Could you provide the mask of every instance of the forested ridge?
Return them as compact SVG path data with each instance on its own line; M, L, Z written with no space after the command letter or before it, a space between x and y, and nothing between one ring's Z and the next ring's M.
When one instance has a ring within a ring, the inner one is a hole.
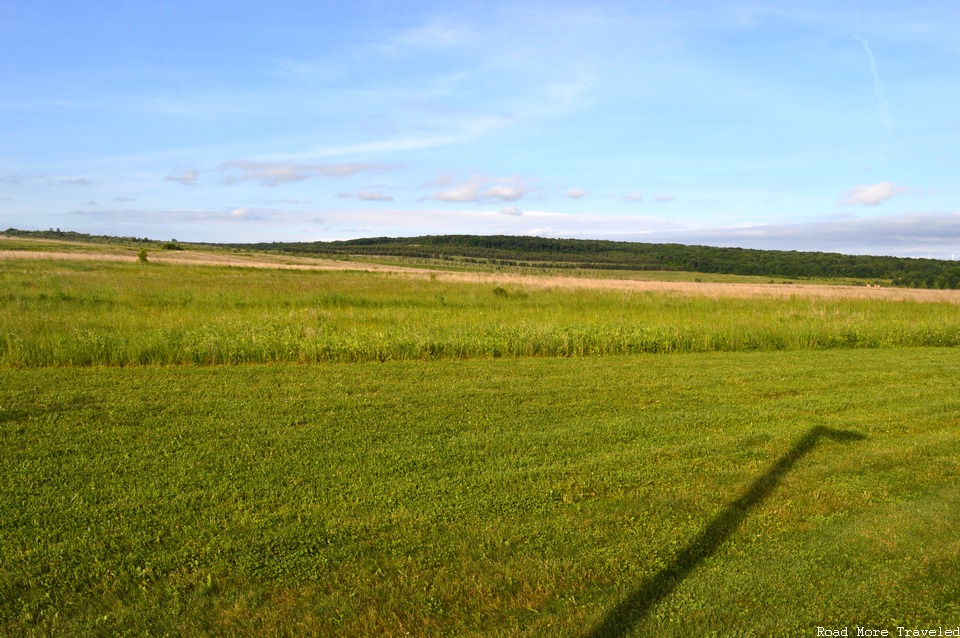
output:
M838 253L726 248L695 245L624 242L603 240L561 239L525 236L439 235L401 238L380 237L337 241L248 243L244 244L203 244L214 247L263 251L309 256L360 256L395 257L455 260L504 266L568 269L657 270L799 278L853 278L887 280L897 286L928 288L960 288L960 262L934 259L842 254ZM13 236L110 243L127 242L154 244L165 248L180 247L176 240L158 241L145 238L99 236L60 230L24 231L10 228L4 233Z

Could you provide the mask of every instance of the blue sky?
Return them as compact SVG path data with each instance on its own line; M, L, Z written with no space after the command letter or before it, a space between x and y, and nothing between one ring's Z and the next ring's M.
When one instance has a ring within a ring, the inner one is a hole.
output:
M7 0L0 25L0 227L65 230L189 241L252 242L460 233L595 238L951 258L960 252L960 6L954 0L902 2L833 1L567 2L386 2L362 0L314 2L59 2Z

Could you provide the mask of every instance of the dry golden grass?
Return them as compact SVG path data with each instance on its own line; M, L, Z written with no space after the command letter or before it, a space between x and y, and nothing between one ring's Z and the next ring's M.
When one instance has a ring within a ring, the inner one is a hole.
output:
M746 298L806 298L867 299L937 303L942 302L960 304L960 291L841 285L772 283L768 284L639 280L612 278L506 273L455 272L353 261L316 258L202 251L149 252L149 262L173 265L201 265L294 270L356 270L390 273L417 278L434 278L441 281L501 285L539 289L562 288L586 289L629 292L660 292L696 296ZM0 250L0 259L36 259L98 261L136 261L136 252L132 247L116 252L81 252Z

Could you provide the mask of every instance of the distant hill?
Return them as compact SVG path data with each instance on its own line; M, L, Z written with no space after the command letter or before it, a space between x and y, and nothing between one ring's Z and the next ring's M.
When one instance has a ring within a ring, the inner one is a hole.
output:
M960 288L960 263L946 260L847 255L836 253L764 250L684 245L512 236L445 235L404 238L372 238L343 241L264 243L239 245L249 249L299 254L388 256L445 259L463 259L507 266L627 270L660 270L728 274L809 278L855 278L887 280L898 286L930 288Z
M512 236L443 235L402 238L383 237L329 242L283 242L240 244L204 244L214 246L302 255L335 256L350 255L425 258L462 261L506 266L624 270L658 270L800 278L858 278L890 281L895 286L960 289L960 262L945 260L853 255L835 253L723 248L705 246ZM99 236L60 230L24 231L10 228L5 235L106 243L130 242L151 243L170 246L171 242L154 241L147 238Z

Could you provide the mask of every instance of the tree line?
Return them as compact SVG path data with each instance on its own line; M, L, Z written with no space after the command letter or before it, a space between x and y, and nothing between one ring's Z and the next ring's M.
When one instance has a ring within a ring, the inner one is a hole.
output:
M383 256L442 259L462 259L506 266L626 270L658 270L799 278L851 278L885 280L897 286L928 288L960 288L960 263L948 260L843 254L837 253L752 249L676 244L662 244L600 240L558 239L524 236L443 235L402 238L383 237L324 242L295 242L244 244L245 248L297 254Z

